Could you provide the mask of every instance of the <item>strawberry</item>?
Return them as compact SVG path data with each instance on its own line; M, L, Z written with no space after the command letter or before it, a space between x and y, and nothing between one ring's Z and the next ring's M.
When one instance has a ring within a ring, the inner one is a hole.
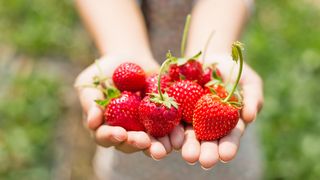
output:
M146 83L145 92L146 94L150 93L154 93L157 92L158 86L158 82L157 80L158 76L157 74L153 74L153 75L147 77L146 79ZM170 77L166 75L162 75L161 78L161 89L163 93L168 87L171 81Z
M169 69L169 74L171 79L176 80L176 81L180 79L192 80L193 81L202 82L202 74L203 72L201 63L198 61L193 59L189 59L188 61L183 64L179 66L175 64L171 65Z
M128 63L128 62L120 65L116 68L113 74L112 78L115 85L120 91L130 91L134 92L142 90L145 88L145 80L146 76L145 73L141 67L133 63Z
M212 94L206 94L199 99L195 106L193 120L193 125L197 139L200 141L210 141L218 139L228 134L236 125L238 121L239 117L239 109L227 103L223 103L220 98Z
M224 86L222 84L216 83L218 84L214 84L204 88L204 93L206 94L210 94L212 93L217 95L221 98L226 98L228 95L228 93ZM238 99L236 95L232 95L230 99L230 101L237 102L238 100Z
M142 124L139 119L139 115L138 110L140 103L141 100L139 96L134 93L130 92L124 91L119 97L111 99L110 101L106 107L104 114L105 120L108 125L115 126L120 126L127 130L128 131L142 131L144 130L144 126Z
M214 79L219 79L217 80L221 79L222 80L221 76L221 72L219 70L215 65L214 63L213 65L206 68L205 69L202 75L202 78L200 84L203 86L210 81Z
M201 54L201 52L190 58L185 57L185 49L187 38L191 16L189 14L186 19L185 27L184 28L182 40L181 45L181 53L179 58L175 57L172 56L170 52L167 54L167 58L170 58L172 62L170 67L169 68L169 75L171 79L175 81L182 80L188 80L195 81L199 83L201 82L203 70L200 62L196 60Z
M179 106L182 111L182 118L185 122L189 123L192 123L192 119L194 108L196 103L204 93L204 91L202 87L198 84L194 82L186 80L181 80L174 83L170 86L168 90L168 94L174 98L180 106Z
M231 91L226 98L223 99L218 96L214 94L206 94L200 98L196 104L194 111L193 118L193 125L197 139L201 141L210 141L218 139L230 133L232 129L236 126L240 116L239 111L242 105L241 102L235 102L229 101L236 89L240 79L242 71L243 63L243 59L241 50L242 44L238 42L234 42L232 46L232 56L234 61L240 61L239 72L235 83Z
M152 98L157 98L156 96L154 97L150 96L146 96L141 102L141 103L139 108L140 120L145 127L147 132L151 135L155 137L162 137L170 133L173 129L173 128L179 124L181 117L181 110L175 106L174 105L168 106L162 103L157 103L152 100Z
M174 98L170 97L167 93L162 93L161 79L162 73L167 66L171 63L171 59L167 59L161 66L159 74L157 80L157 90L159 91L147 95L142 101L139 107L139 111L140 119L141 123L145 126L147 132L151 135L155 137L162 137L170 133L176 125L178 125L181 119L182 112Z

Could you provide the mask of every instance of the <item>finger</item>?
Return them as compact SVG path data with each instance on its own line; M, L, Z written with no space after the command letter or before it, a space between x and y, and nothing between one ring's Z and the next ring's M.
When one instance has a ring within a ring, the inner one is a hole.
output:
M167 136L163 136L165 137L158 138L158 140L161 144L162 142L162 144L165 148L167 154L169 154L172 150L172 148L169 137Z
M219 159L218 146L218 142L216 141L202 141L201 144L201 149L200 154L199 161L201 165L204 169L209 169L213 167L218 161Z
M103 124L103 110L99 107L97 105L93 105L89 110L88 112L87 119L87 124L88 128L92 129L90 130L95 130L100 126Z
M126 140L127 138L127 134L126 130L121 127L117 126L113 126L103 125L96 130L95 135L95 139L97 143L98 144L105 147L108 147L116 145Z
M116 146L116 149L126 153L131 153L142 150L147 148L151 145L151 141L149 137L145 132L139 131L131 131L127 132L127 136L128 134L126 141Z
M95 100L99 99L103 99L103 95L99 90L92 88L78 88L78 93L80 98L80 102L83 108L84 112L88 114L87 119L87 124L90 129L94 130L100 126L103 122L103 111L95 102Z
M180 125L176 126L170 135L170 141L173 148L173 149L177 150L181 149L184 139L184 129L183 125L179 124Z
M244 105L241 113L243 120L247 123L249 123L256 119L257 114L262 107L263 101L263 91L262 82L258 76L251 77L252 79L246 81L251 81L249 82L245 82L245 80L242 84L243 96L243 101Z
M182 148L182 156L185 161L187 161L187 163L192 164L196 163L198 161L200 154L200 144L198 140L196 138L193 128L190 126L186 128L184 142Z
M165 157L167 153L166 154L166 150L162 143L161 143L153 137L151 136L149 136L151 140L151 146L143 152L146 154L146 155L151 157L155 160L159 160Z
M240 139L245 129L245 123L240 119L237 124L235 128L231 131L231 133L224 137L219 140L218 150L219 152L219 157L221 161L226 162L227 162L233 159L235 156L237 152L239 147Z

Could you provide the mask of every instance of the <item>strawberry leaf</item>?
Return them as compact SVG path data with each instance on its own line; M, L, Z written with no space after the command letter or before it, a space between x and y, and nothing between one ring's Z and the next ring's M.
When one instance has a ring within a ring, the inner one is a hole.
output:
M109 103L109 99L105 99L103 100L95 100L95 102L99 105L103 107L107 107L105 106Z

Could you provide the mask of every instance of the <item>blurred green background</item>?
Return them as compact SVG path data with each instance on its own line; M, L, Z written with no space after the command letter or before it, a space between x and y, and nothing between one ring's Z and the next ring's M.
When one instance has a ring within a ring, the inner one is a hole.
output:
M11 0L9 1L0 1L0 150L0 179L49 179L53 176L63 178L71 176L72 164L60 162L66 159L72 158L90 165L90 158L78 152L70 152L69 156L62 153L55 147L64 146L74 149L72 142L86 137L72 136L83 129L80 121L81 113L79 108L72 110L73 103L77 103L72 86L73 79L78 72L96 56L92 43L83 28L75 11L71 0L62 1L48 0ZM248 63L264 78L265 100L265 105L257 124L265 158L265 179L320 179L320 115L319 111L320 103L320 84L320 0L273 0L265 1L259 0L256 4L256 9L242 41L246 44ZM79 179L90 178L90 171L81 166L72 171L78 171ZM86 154L93 149L80 148Z

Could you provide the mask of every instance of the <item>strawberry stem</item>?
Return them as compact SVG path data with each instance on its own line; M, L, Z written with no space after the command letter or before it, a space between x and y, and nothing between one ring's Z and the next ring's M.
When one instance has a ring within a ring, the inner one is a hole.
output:
M237 41L232 44L232 56L233 60L237 62L239 60L240 60L240 64L238 73L237 78L231 92L229 94L223 101L224 102L228 102L230 98L231 98L235 91L240 80L242 72L243 66L243 62L242 47L242 43L241 43Z
M210 43L212 39L214 34L215 34L215 30L214 30L210 33L205 45L202 58L202 62L200 63L204 64L206 56L207 51Z
M181 51L181 57L184 57L185 55L185 49L187 38L190 25L191 16L189 13L186 18L186 20L184 28L183 35L182 39L180 53Z
M158 76L158 83L157 81L158 85L158 92L160 96L160 99L163 100L164 100L164 99L161 89L161 76L164 70L165 68L166 70L167 65L171 63L171 59L169 58L170 59L166 59L162 64L160 68L160 70Z

